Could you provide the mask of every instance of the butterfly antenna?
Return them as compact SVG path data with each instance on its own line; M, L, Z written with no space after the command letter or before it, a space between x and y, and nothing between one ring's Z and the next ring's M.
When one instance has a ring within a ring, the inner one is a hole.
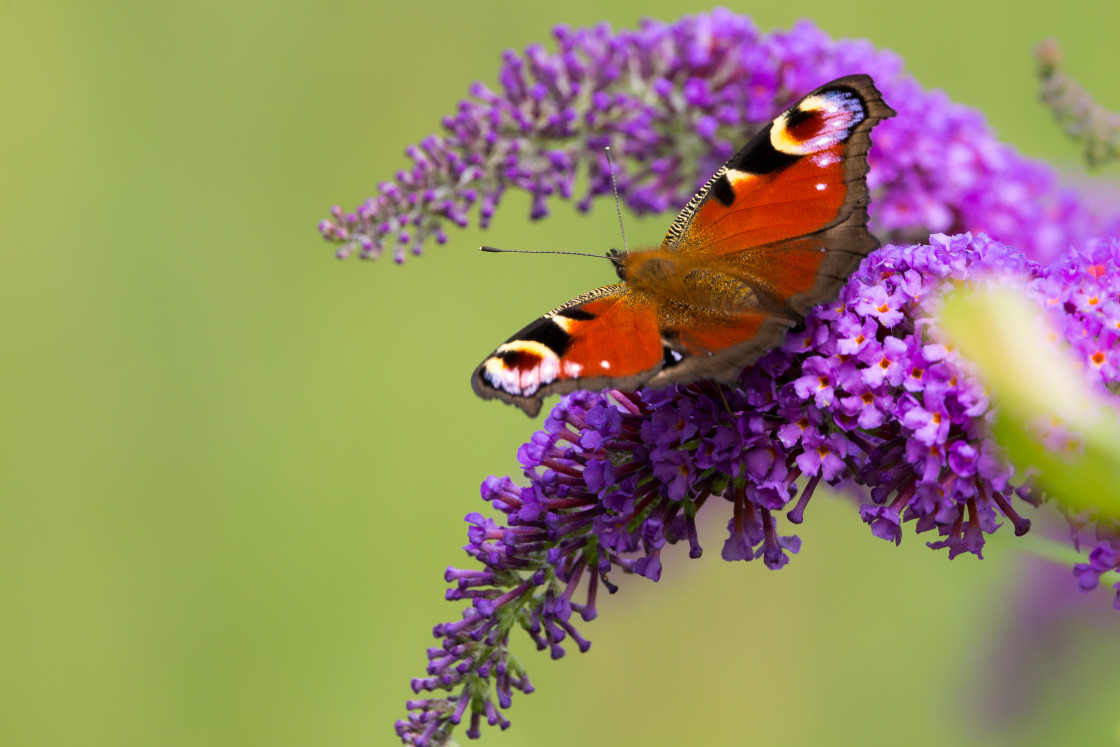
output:
M625 233L621 211L619 195L613 167L613 162L609 145L604 147L608 165L609 171L611 179L617 213L624 246L624 250L628 252L628 246Z
M496 253L522 253L545 254L560 254L591 257L599 259L608 258L608 256L570 251L540 250L515 250L503 249L487 246L479 246L480 251Z

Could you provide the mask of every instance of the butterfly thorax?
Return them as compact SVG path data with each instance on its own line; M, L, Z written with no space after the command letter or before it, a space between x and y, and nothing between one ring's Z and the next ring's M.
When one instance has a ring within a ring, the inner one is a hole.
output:
M718 260L661 248L638 250L611 257L619 276L634 292L662 303L667 303L720 313L735 313L759 307L759 297L755 289L723 268Z

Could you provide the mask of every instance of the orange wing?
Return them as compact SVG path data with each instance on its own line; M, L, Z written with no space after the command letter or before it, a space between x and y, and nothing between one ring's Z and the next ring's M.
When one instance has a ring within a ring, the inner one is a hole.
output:
M554 393L565 393L575 389L636 388L663 366L665 352L660 339L656 303L649 297L635 292L622 283L596 289L544 315L510 338L477 367L472 377L472 388L482 398L497 398L519 406L530 416L536 415L545 397Z

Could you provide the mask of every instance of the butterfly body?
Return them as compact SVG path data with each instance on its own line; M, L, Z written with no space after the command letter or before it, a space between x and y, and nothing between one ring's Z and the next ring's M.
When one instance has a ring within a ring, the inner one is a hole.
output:
M676 216L660 248L608 253L621 282L595 289L540 317L496 349L475 371L471 383L478 396L506 400L535 416L547 394L578 389L658 387L702 379L732 382L741 369L784 340L785 333L816 305L831 300L853 270L879 244L866 228L868 196L866 180L870 128L895 112L884 104L869 76L845 77L817 89L770 123L720 169Z

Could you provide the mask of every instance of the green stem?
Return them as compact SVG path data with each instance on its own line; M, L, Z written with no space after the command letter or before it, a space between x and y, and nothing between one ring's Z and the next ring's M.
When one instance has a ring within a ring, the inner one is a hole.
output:
M1004 532L997 532L989 536L989 540L999 545L1014 549L1072 568L1076 563L1088 563L1088 557L1067 544L1044 538L1028 535L1013 539ZM1112 571L1101 575L1101 585L1110 585L1120 582L1120 572Z

